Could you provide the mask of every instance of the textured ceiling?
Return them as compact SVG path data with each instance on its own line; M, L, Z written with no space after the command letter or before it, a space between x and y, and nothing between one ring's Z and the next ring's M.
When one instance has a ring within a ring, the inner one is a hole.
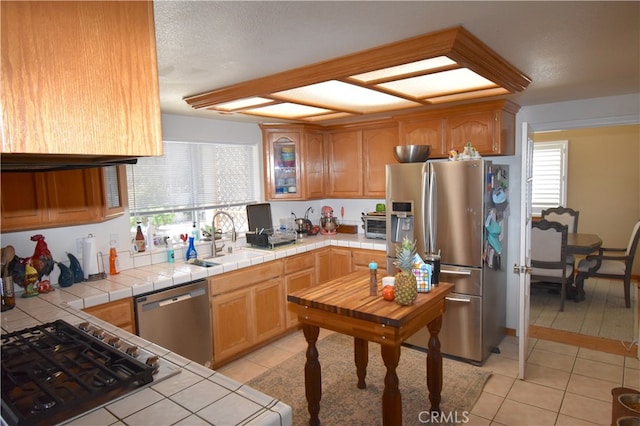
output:
M162 112L175 114L244 120L241 116L195 111L183 101L183 97L218 88L433 31L461 25L533 80L527 91L507 97L523 106L640 92L640 1L617 2L603 1L500 2L360 1L299 1L291 2L269 1L155 1L155 15Z

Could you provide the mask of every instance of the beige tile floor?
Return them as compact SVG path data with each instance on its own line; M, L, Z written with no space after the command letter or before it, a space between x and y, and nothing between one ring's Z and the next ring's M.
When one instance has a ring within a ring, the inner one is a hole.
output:
M526 380L518 380L518 342L516 337L507 336L500 346L500 354L492 354L482 367L492 371L492 375L472 411L467 425L541 426L548 425L611 425L611 388L622 386L640 390L640 360L543 340L530 340ZM296 332L219 369L217 371L244 383L307 347L302 332ZM321 330L320 339L331 333Z

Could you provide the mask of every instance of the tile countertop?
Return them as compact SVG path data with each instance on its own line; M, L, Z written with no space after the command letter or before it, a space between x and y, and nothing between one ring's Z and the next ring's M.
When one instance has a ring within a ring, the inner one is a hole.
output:
M16 308L1 314L2 334L61 319L75 325L83 321L88 321L179 366L182 370L179 374L137 391L66 423L72 425L107 425L120 422L126 424L235 424L288 425L292 423L291 408L285 404L223 375L85 313L81 309L166 288L211 276L332 245L386 251L386 241L367 239L361 234L338 234L331 236L308 236L293 244L271 250L252 248L236 248L235 252L249 250L260 254L249 259L224 263L224 257L219 258L220 265L205 268L178 261L172 264L155 260L167 258L164 250L134 255L132 268L101 280L87 281L62 288L55 284L53 292L29 298L16 297Z

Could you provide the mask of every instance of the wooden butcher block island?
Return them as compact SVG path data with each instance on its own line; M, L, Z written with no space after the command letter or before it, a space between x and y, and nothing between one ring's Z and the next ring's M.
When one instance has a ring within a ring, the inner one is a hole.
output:
M442 385L442 359L438 334L440 330L445 306L445 298L453 289L453 284L441 283L428 293L419 293L414 305L404 306L382 299L380 277L378 281L378 295L369 296L369 276L367 272L359 271L321 285L288 294L287 300L298 305L298 319L303 325L304 334L308 344L305 372L305 387L310 417L309 425L320 425L319 417L321 394L321 377L316 344L320 327L349 335L354 337L354 352L359 388L365 388L366 367L368 359L368 341L381 344L381 353L386 369L385 384L382 400L382 415L384 425L402 425L402 405L396 368L400 360L401 344L422 327L428 326L430 337L426 358L427 368L427 384L432 411L439 412L440 396Z

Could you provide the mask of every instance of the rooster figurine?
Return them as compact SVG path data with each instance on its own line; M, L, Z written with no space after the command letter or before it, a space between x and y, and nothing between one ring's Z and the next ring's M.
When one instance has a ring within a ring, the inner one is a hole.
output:
M51 291L50 283L48 277L52 271L55 265L55 263L42 234L36 234L31 237L31 241L35 241L36 245L33 256L31 257L30 262L37 272L37 278L40 283L39 290L42 294Z

